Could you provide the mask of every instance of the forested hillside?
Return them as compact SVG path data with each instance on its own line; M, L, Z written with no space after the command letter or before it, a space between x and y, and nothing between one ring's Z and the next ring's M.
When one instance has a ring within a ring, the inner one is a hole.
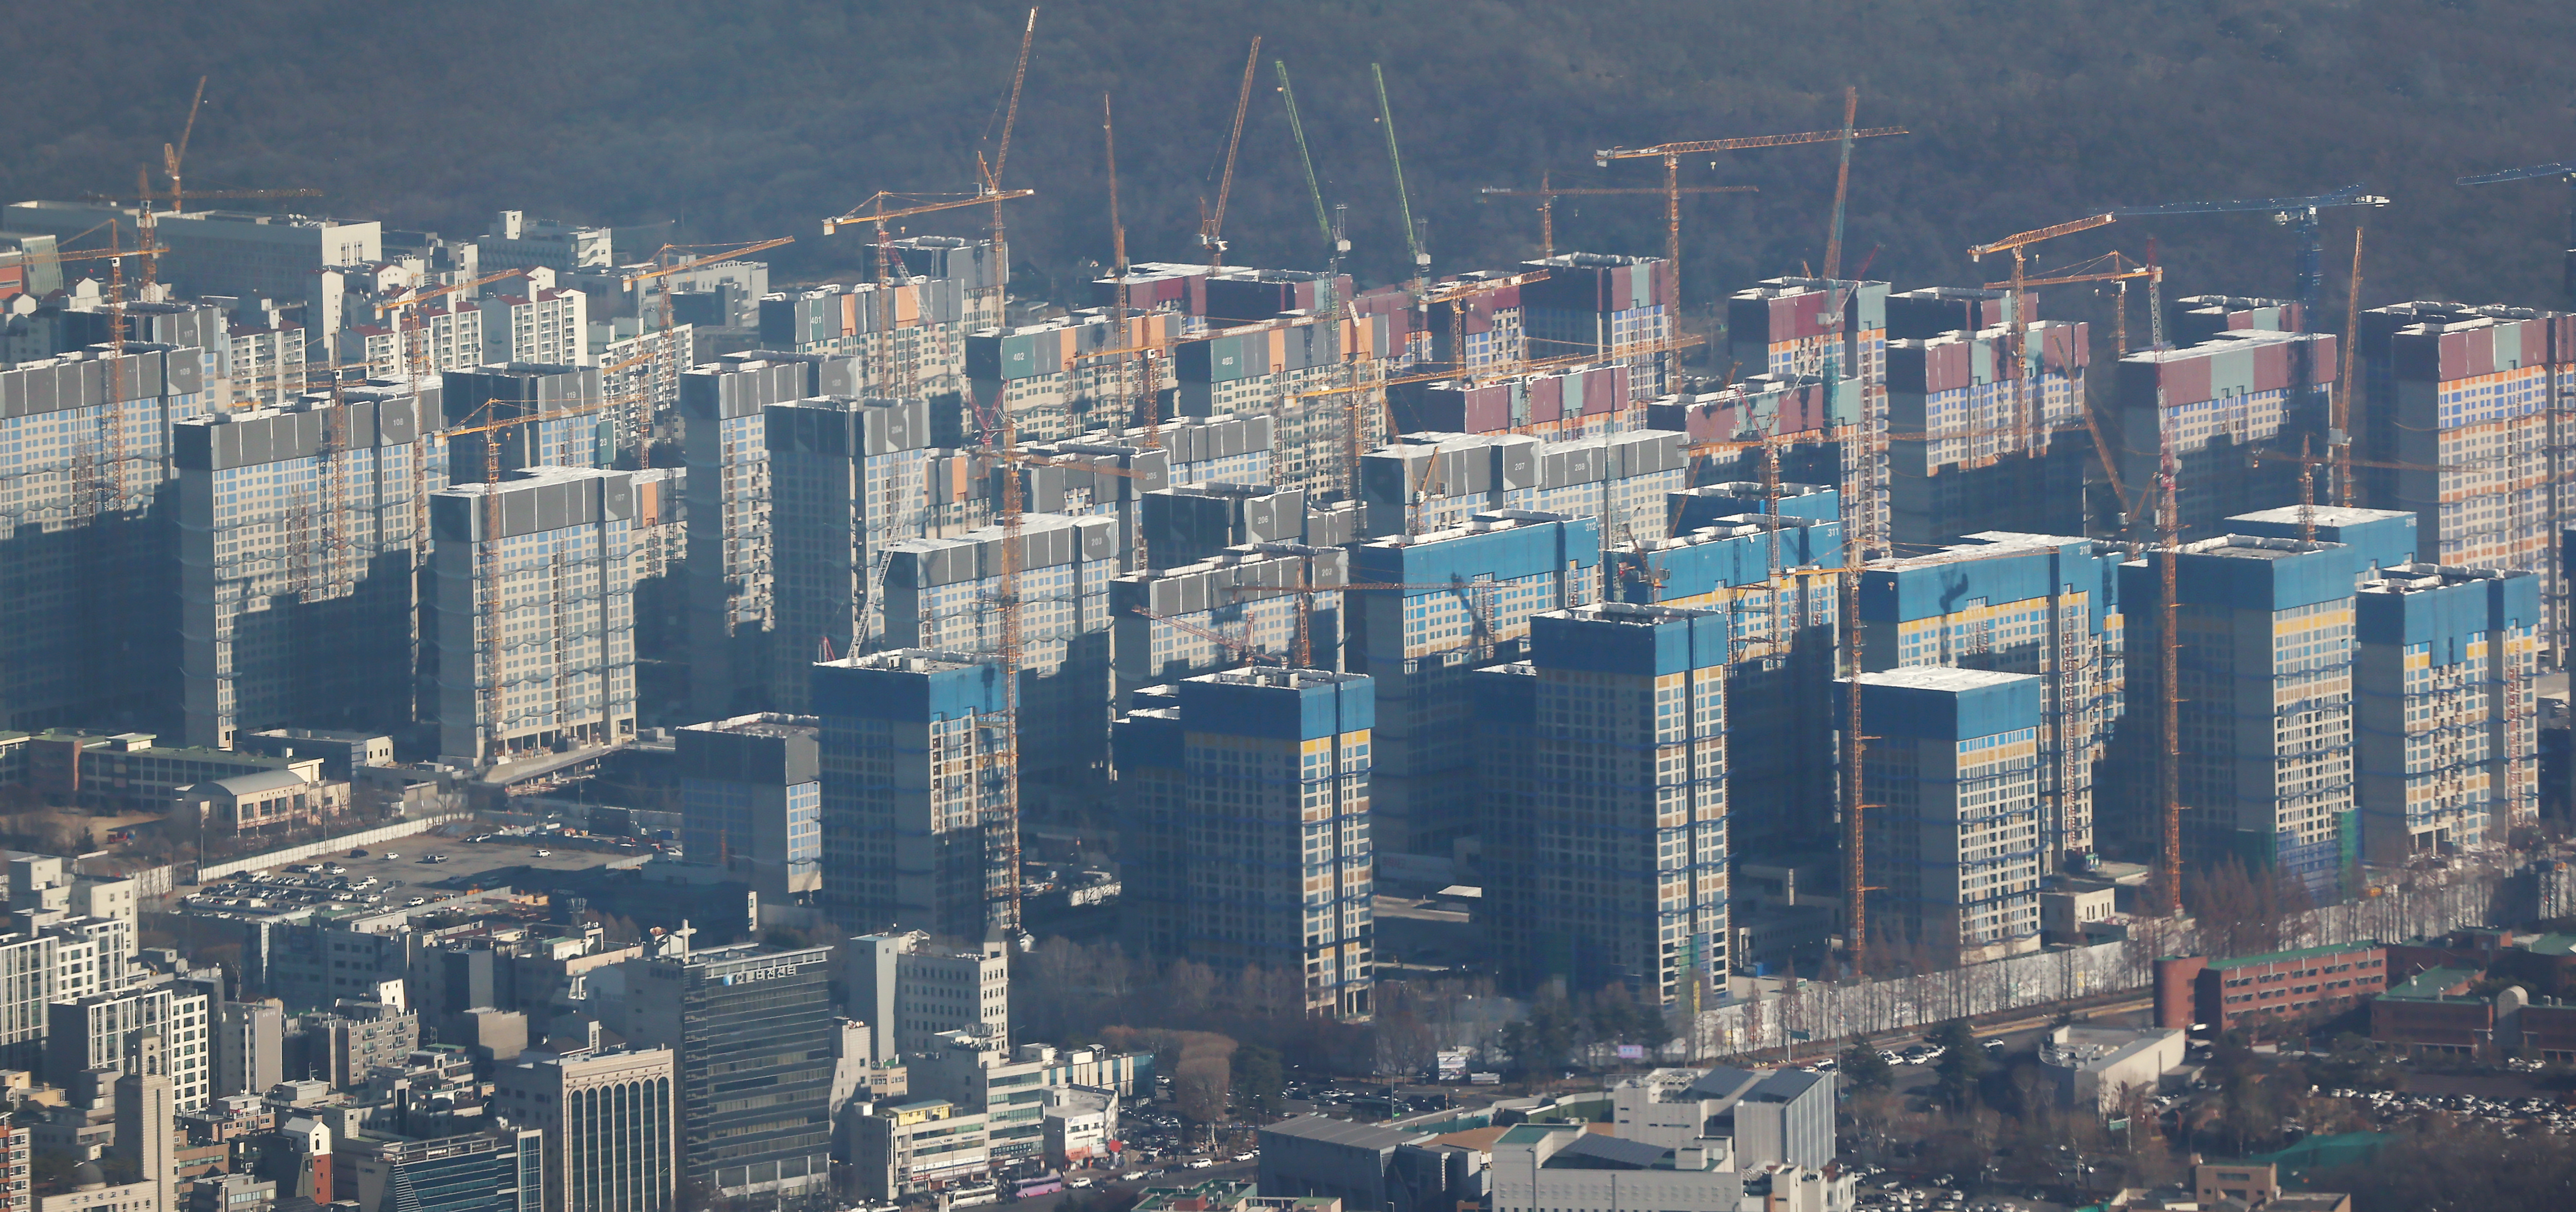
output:
M1356 269L1367 282L1402 272L1402 237L1368 67L1384 64L1408 181L1439 270L1493 266L1533 252L1539 225L1524 200L1482 201L1480 185L1654 185L1652 161L1594 167L1593 147L1817 129L1837 124L1844 85L1860 87L1862 124L1904 124L1913 135L1859 144L1852 166L1851 261L1902 285L1974 281L1964 245L2122 203L2312 193L2363 180L2396 203L2372 214L2365 303L2431 295L2555 304L2568 190L2551 180L2460 190L2456 174L2576 156L2568 52L2576 43L2576 6L2515 0L1813 0L1713 3L1582 0L1056 2L1042 11L1007 184L1040 190L1011 220L1025 290L1040 294L1108 254L1100 96L1113 92L1131 256L1188 259L1201 196L1210 199L1248 40L1266 39L1227 230L1234 264L1315 267L1323 252L1269 59L1288 62L1327 201L1348 203ZM818 221L877 190L965 190L997 120L1026 6L1019 0L891 4L451 3L361 6L298 0L237 0L229 4L21 5L0 33L13 73L0 191L10 199L117 192L173 137L198 75L213 77L187 164L195 188L309 186L329 192L304 208L472 236L496 208L616 224L675 218L689 241L798 235L777 258L782 279L823 276L852 262L860 236L821 237ZM1834 177L1829 144L1687 161L1687 184L1758 184L1760 194L1699 196L1685 203L1686 273L1691 303L1821 257ZM2260 215L2126 223L2052 246L2045 263L2158 238L2175 292L2288 293L2292 242ZM1656 198L1567 198L1557 214L1559 247L1658 253L1664 236ZM2348 255L2352 211L2328 218L2329 265ZM913 228L964 234L982 219L976 209Z

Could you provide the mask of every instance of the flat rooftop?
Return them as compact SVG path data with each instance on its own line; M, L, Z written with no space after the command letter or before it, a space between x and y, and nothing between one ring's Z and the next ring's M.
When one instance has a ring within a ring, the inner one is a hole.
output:
M997 657L914 648L891 650L817 663L821 667L872 669L920 673L934 673L976 667L996 663Z
M1861 674L1858 679L1860 684L1944 691L1963 691L2009 684L2025 679L2031 675L1935 666L1906 666L1890 670Z
M2431 591L2481 581L2533 576L2531 571L2460 567L2418 562L2387 567L2379 579L2361 582L2358 592L2406 593Z
M690 732L719 732L728 734L783 737L816 735L820 726L819 718L775 713L760 713L683 726L680 731Z
M2182 551L2189 554L2204 554L2230 558L2277 561L2315 552L2339 548L2345 544L2230 534L2185 544Z
M2312 511L2315 525L2343 527L2414 516L2412 512L2337 506L2317 505ZM2240 519L2286 525L2301 524L2303 510L2297 506L2283 506L2233 515L2230 520Z

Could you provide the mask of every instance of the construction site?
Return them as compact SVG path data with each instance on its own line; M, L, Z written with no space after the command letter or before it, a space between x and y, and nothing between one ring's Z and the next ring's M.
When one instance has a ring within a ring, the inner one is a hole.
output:
M2330 331L2321 217L2389 205L2368 191L2112 208L1962 249L1986 281L1900 287L1842 247L1849 181L1902 126L1860 127L1856 93L1823 129L1596 150L1594 169L1667 216L1664 248L1561 249L1556 185L1486 192L1540 199L1539 256L1435 271L1411 218L1393 112L1378 98L1411 277L1371 284L1343 264L1350 243L1307 163L1318 255L1298 267L1229 265L1224 227L1260 53L1255 40L1192 262L1127 260L1110 97L1100 99L1105 212L1094 275L1021 297L1005 217L1039 190L1009 160L1030 47L1024 36L990 153L955 193L876 193L819 223L866 271L797 282L760 258L810 235L617 253L609 232L505 215L484 262L454 248L314 250L339 291L299 356L203 294L153 232L183 206L12 205L4 226L71 239L138 227L135 249L7 253L63 277L107 275L84 307L54 296L56 347L0 373L0 725L173 730L211 750L282 726L380 729L412 760L471 776L515 760L626 747L652 731L769 712L820 719L823 872L811 903L838 926L981 936L1021 927L1024 829L1094 837L1159 897L1151 946L1222 965L1305 964L1317 1013L1367 1015L1371 937L1356 925L1296 934L1191 893L1194 865L1317 862L1323 832L1365 830L1364 860L1337 850L1332 901L1386 886L1475 886L1516 913L1513 982L1617 983L1649 1004L1695 1003L1735 973L1852 975L1997 960L2039 949L2041 892L2117 871L2121 922L2180 915L2208 872L2246 871L2321 904L2367 896L2392 871L2504 846L2540 816L2536 682L2566 657L2576 314L2503 304L2344 305ZM1683 196L1724 191L1681 165L1793 154L1836 183L1820 249L1760 281L1715 283L1682 260ZM2152 218L2237 214L2280 221L2297 243L2298 278L2282 298L2168 293L2152 245L2042 265L2043 244L2096 245ZM1225 796L1200 782L1304 765L1310 796ZM1728 899L1747 866L1804 875L1796 900ZM1198 818L1263 813L1258 837Z

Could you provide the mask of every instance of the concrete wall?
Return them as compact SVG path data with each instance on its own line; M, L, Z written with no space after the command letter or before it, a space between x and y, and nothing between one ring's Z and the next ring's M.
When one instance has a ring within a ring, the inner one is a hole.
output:
M2196 926L2138 919L2130 939L2046 952L1904 978L1837 985L1806 983L1787 993L1739 1001L1701 1012L1693 1036L1670 1051L1674 1060L1782 1050L1795 1030L1810 1038L1796 1041L1801 1054L1820 1054L1838 1037L1921 1027L1955 1018L1991 1014L2110 994L2150 995L2156 957L2204 953ZM2415 886L2389 887L2379 896L2317 910L2285 922L2279 947L2287 949L2371 940L2427 937L2487 922L2505 871L2475 869L2422 876Z
M441 815L413 818L370 829L211 865L197 870L194 882L201 884L230 875L316 859L344 852L350 848L371 845L425 832L447 823L472 819L470 813L453 813Z

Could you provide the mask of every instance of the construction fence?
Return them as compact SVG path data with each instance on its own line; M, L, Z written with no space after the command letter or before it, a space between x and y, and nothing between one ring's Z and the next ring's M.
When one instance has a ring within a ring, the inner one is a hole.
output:
M1826 1048L1836 1039L1913 1029L1953 1019L2004 1013L2108 994L2151 991L2156 957L2207 953L2199 932L2191 923L2140 919L2130 939L2050 951L1918 975L1847 984L1806 983L1700 1012L1693 1038L1671 1048L1695 1059L1775 1050L1805 1052ZM2279 949L2379 940L2420 938L2493 921L2507 873L2501 870L2472 870L2383 890L2381 895L2307 912L2284 924Z

